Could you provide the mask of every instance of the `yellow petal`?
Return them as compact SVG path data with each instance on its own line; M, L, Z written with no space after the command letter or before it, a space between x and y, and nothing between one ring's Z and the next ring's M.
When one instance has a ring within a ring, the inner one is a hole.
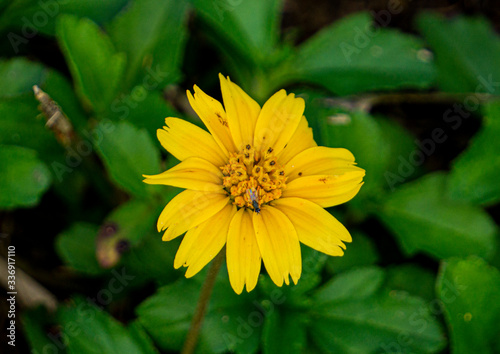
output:
M328 212L318 205L308 200L297 198L281 198L272 202L272 205L285 214L293 224L298 235L299 241L314 249L332 256L342 256L343 252L342 248L346 249L343 242L351 242L351 236L344 226Z
M363 169L355 166L354 157L350 151L342 148L312 147L301 152L291 159L285 166L285 174L287 177L287 181L290 182L301 176L322 175L338 175L353 171L363 171Z
M219 73L222 94L228 123L235 146L237 150L241 150L245 145L253 143L253 139L255 126L260 110L260 106L238 86L230 81L229 78L225 78Z
M261 258L259 249L256 238L252 220L252 212L242 207L236 214L231 221L229 228L226 249L227 261L227 265L231 286L237 294L241 294L246 283L246 290L249 292L255 288L261 268Z
M192 203L186 205L177 211L173 218L173 220L165 232L162 238L163 241L169 241L180 235L203 222L221 210L226 205L229 203L229 198L224 194L197 192L202 195L194 199Z
M198 192L191 191L187 190L189 191L184 191L175 196L165 207L162 212L161 212L157 222L157 228L159 232L165 229L170 225L172 221L172 217L180 207L181 209L185 205L191 204Z
M309 148L313 147L317 145L313 138L313 134L312 130L308 125L307 119L303 115L296 130L288 143L285 147L277 157L280 164L283 165L287 163L295 156L301 152Z
M208 129L219 146L225 153L230 152L235 152L236 150L229 128L225 111L221 103L203 92L196 84L194 87L194 98L190 91L187 91L187 96L192 108L193 108Z
M227 161L227 155L223 152L209 133L191 123L185 121L177 118L165 118L166 126L162 129L158 129L157 134L158 138L163 147L170 153L178 159L182 161L190 157L199 157L208 161L217 166L223 166Z
M190 157L180 163L172 168L162 173L155 175L142 175L147 178L143 182L150 184L159 184L168 185L180 188L209 192L218 191L222 190L222 178L223 176L221 170L206 160L196 157Z
M315 175L298 178L289 183L283 193L283 197L296 197L309 200L325 208L344 203L348 201L354 197L362 186L362 179L365 173L364 170L359 171L355 170L339 175Z
M224 208L204 222L187 232L179 248L174 261L174 267L178 269L181 265L188 267L186 274L188 278L194 276L220 252L226 242L228 232L229 224L233 216L236 212L236 207L228 203Z
M167 229L163 237L163 241L168 241L180 235L189 229L198 225L219 211L228 203L229 199L225 193L206 192L186 190L180 193L169 202L162 212L159 217L157 226L159 231Z
M295 98L294 93L287 95L285 90L280 90L271 97L263 106L257 121L255 131L254 146L257 151L266 151L270 148L273 148L275 154L280 153L290 140L298 126L304 111L305 105L303 98Z
M296 284L301 275L302 265L300 246L296 231L291 222L282 212L275 208L265 204L261 209L260 214L253 212L253 223L257 241L264 264L271 278L276 285L282 286L284 280L287 285L289 284L289 274L294 282Z

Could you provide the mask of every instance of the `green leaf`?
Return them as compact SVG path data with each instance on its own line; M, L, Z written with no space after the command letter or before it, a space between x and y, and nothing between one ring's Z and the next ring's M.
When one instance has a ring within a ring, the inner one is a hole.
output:
M356 269L340 274L333 278L333 280L324 285L314 294L313 301L315 307L330 306L332 303L347 300L351 298L357 299L372 296L380 287L383 281L384 275L383 271L377 267L365 267Z
M488 265L481 259L472 257L467 259L451 259L443 262L437 284L437 292L444 308L445 318L451 334L451 353L497 353L495 346L498 339L498 324L500 320L500 274L498 270Z
M19 50L20 44L23 45L27 44L31 38L40 33L52 36L55 35L56 19L64 14L72 14L81 17L86 17L99 24L109 21L121 8L127 4L128 0L88 0L54 1L22 0L10 1L9 5L0 15L0 31L4 31L7 29L20 29L19 35L21 39L15 37L11 31L7 36L14 48L16 54Z
M164 206L159 206L143 199L132 199L116 207L106 218L102 226L97 239L97 258L100 265L106 268L110 268L117 264L120 260L124 251L139 244L155 227L155 222L161 210Z
M253 353L257 350L261 329L264 317L251 301L255 298L255 293L236 295L230 286L227 277L227 271L220 273L215 286L201 330L198 351L204 353L220 353L228 351L234 351L238 353ZM161 349L175 351L180 350L184 342L197 303L201 285L197 279L203 278L201 274L192 280L181 279L173 284L160 288L157 293L138 306L136 310L140 323L144 326L155 342ZM166 304L175 304L175 306L166 306Z
M148 197L155 188L144 184L142 174L155 174L160 172L159 151L155 148L154 144L146 131L137 129L128 122L123 122L115 124L108 121L100 124L97 129L103 132L102 140L94 142L110 176L118 185L131 194L140 197Z
M442 173L433 173L413 182L404 185L389 196L377 214L381 221L394 233L405 252L410 255L419 251L423 251L437 258L445 258L454 256L477 255L487 258L491 258L496 246L495 236L498 230L494 222L486 212L477 207L447 199L445 195L447 176Z
M432 301L435 297L435 274L429 270L415 264L400 264L402 265L392 266L387 269L387 275L384 287L393 290L400 290L408 292L409 294L418 296L428 301Z
M181 75L180 71L187 34L186 22L187 16L187 2L183 0L142 0L140 1L132 1L130 7L115 18L108 28L110 36L117 49L127 55L127 65L125 73L124 91L131 89L135 85L141 85L148 90L160 90L166 85L177 81Z
M18 57L14 59L0 61L0 76L2 79L0 82L0 97L9 97L28 92L33 92L32 88L34 84L38 84L43 81L47 74L47 70L41 64L28 61L27 59Z
M134 320L128 327L131 336L134 341L142 348L143 352L158 353L158 351L154 345L153 341L148 335L145 330L139 322L138 320Z
M407 161L416 148L413 136L407 131L395 122L382 116L374 116L359 110L349 111L341 108L346 102L345 100L332 98L311 90L305 90L299 94L306 100L305 114L311 127L313 128L315 141L320 145L336 148L346 148L354 154L357 165L366 170L365 183L357 196L349 204L360 214L366 213L377 207L380 200L387 189L394 189L395 184L419 172L418 166L411 166L411 170L401 178L400 173L401 159Z
M122 204L111 212L106 218L106 223L112 224L116 225L117 231L116 235L121 239L126 239L132 246L138 244L142 239L147 234L154 228L156 220L161 210L165 206L158 206L143 200L136 200L132 199Z
M440 87L443 91L454 92L484 92L494 94L499 94L500 69L497 64L500 60L500 40L492 27L485 18L458 16L450 20L434 13L425 13L418 17L417 24L419 29L435 53L437 72L437 80Z
M290 285L290 287L283 287L283 291L289 289L291 293L291 296L298 297L300 302L301 295L315 288L321 281L321 276L320 274L328 258L326 254L322 253L302 244L301 246L302 268L301 278L296 285ZM272 288L269 292L270 293L275 290L275 285L273 283Z
M80 273L91 275L99 275L107 272L109 268L121 264L131 273L135 275L134 285L141 284L154 280L163 283L173 280L178 276L173 267L175 252L179 246L177 241L166 243L161 240L161 236L154 229L155 222L160 212L160 206L154 205L143 200L136 200L132 199L113 210L106 218L102 226L84 223L76 223L69 229L61 233L56 240L56 249L59 255L68 266ZM169 190L166 195L175 196L174 192Z
M62 75L55 71L48 69L37 63L29 61L23 58L17 58L7 61L0 62L0 70L4 79L0 84L0 136L0 143L24 146L38 151L42 160L49 164L55 161L59 162L63 161L63 149L56 140L53 133L45 126L45 120L37 107L39 103L35 98L33 92L33 85L37 85L50 91L49 93L56 93L57 98L64 98L62 103L74 117L78 115L78 120L82 117L71 101L72 95L72 90ZM58 94L64 92L63 96Z
M47 351L47 348L53 348L57 350L56 346L46 332L46 328L50 326L51 324L52 317L45 307L39 306L33 309L25 309L20 316L22 325L21 327L27 339L33 353Z
M311 124L316 126L315 135L315 139L325 146L336 148L346 148L354 154L358 166L366 170L365 184L360 191L359 199L364 199L367 195L380 193L380 189L386 185L384 174L389 163L390 155L390 145L377 119L368 114L359 111L351 112L342 111L336 108L328 107L325 98L314 99L311 106L306 105L306 116L311 119Z
M500 164L500 141L498 138L500 135L500 103L490 103L485 108L485 115L482 129L473 137L469 147L458 158L453 161L449 185L449 194L450 198L476 204L489 205L497 203L500 199L500 183L498 183L498 167Z
M98 231L98 226L96 225L85 223L76 223L57 236L55 246L57 252L63 261L73 269L78 272L91 275L97 275L106 272L106 270L99 266L96 256L96 239Z
M204 326L201 332L198 353L225 353L229 351L239 353L256 353L259 345L262 327L263 316L255 306L249 306L254 303L255 294L243 296L235 295L233 290L229 289L227 295L223 294L214 289L214 294L229 302L228 304L221 303L206 315L204 322ZM228 299L233 296L238 299L230 300Z
M353 232L352 235L353 242L347 244L347 248L342 257L328 257L326 265L328 270L333 274L339 273L358 266L366 266L374 264L379 261L379 255L373 241L363 233L359 232Z
M95 23L87 19L79 19L73 16L65 15L58 20L57 27L57 38L67 62L75 82L76 90L83 104L91 108L96 112L100 113L110 110L110 104L119 89L125 66L125 55L116 52L110 40Z
M23 146L37 151L39 159L47 164L53 174L53 183L54 191L64 200L73 205L79 204L80 198L88 180L82 176L83 169L76 170L81 161L81 156L78 152L81 147L77 145L76 150L71 147L64 149L62 145L58 143L53 132L45 126L45 119L37 108L38 103L34 98L32 90L28 92L12 97L0 98L0 144ZM65 113L70 112L69 118L80 123L86 124L86 119L82 114L78 105L73 94L73 90L66 80L57 72L50 70L47 74L45 80L40 84L42 88L52 95L63 100L58 101ZM82 128L79 132L85 137L89 132ZM68 190L73 191L68 194Z
M13 145L19 145L38 151L40 159L49 164L55 161L59 161L63 159L63 149L57 142L53 134L49 129L45 128L45 122L37 108L37 102L34 98L32 93L27 93L18 96L0 99L0 144Z
M36 151L30 149L17 146L0 145L0 176L2 176L2 182L0 185L0 208L5 209L10 209L18 207L31 207L39 203L41 197L51 184L51 175L49 169L43 162L38 159Z
M133 274L137 275L136 283L145 283L154 279L159 284L167 284L177 279L180 274L173 266L175 255L179 247L181 240L180 238L167 242L162 241L161 236L151 224L151 230L141 237L139 242L133 243L128 251L123 253L121 263ZM156 220L160 213L160 209L174 197L178 194L179 189L171 187L164 187L162 194L162 199L164 204L156 206L155 211L149 211L149 215L136 215L135 218L139 220L143 218L149 219Z
M376 268L366 268L348 272L338 276L321 288L313 299L312 317L310 323L309 334L317 346L325 352L358 353L396 352L401 353L429 353L436 352L443 348L445 342L438 322L430 314L425 303L420 299L401 292L379 292L379 287L383 280L383 272Z
M367 196L372 201L378 202L387 189L393 190L395 185L420 172L419 167L409 162L414 151L419 151L420 147L415 145L415 139L410 133L394 121L379 115L373 116L361 110L350 111L342 108L350 101L341 98L336 99L311 90L306 90L299 93L306 101L305 115L311 127L313 128L315 141L324 146L346 148L353 153L359 166L366 170L365 183L357 197L349 203L361 212L367 212ZM402 164L406 170L402 172Z
M141 283L146 283L152 280L159 284L163 285L171 283L180 276L180 272L173 267L174 259L180 243L179 239L167 242L162 241L161 235L155 231L146 235L140 244L131 247L129 251L123 254L121 262L130 273L137 276L135 281Z
M387 162L383 176L378 176L384 180L384 187L393 191L396 183L400 183L402 178L404 180L417 176L420 172L419 166L422 164L416 164L412 162L415 158L413 156L415 153L422 150L421 145L425 140L420 142L407 130L394 121L383 117L374 117L382 132L383 139L386 143L388 148L387 156L388 154ZM407 173L401 174L402 165L406 165L407 161L411 167ZM395 174L398 178L393 177Z
M37 107L39 103L35 98L33 92L33 85L37 85L51 97L61 108L73 125L82 132L87 122L71 86L65 77L57 71L46 68L39 64L22 58L18 58L7 61L0 62L0 70L4 79L0 84L6 87L0 87L1 96L0 103L0 143L13 144L29 147L39 151L43 160L49 164L55 160L61 162L63 149L55 139L52 132L44 126L46 118L42 118L42 114Z
M117 98L112 105L112 110L115 114L114 115L115 120L125 120L138 128L142 128L146 129L157 148L162 148L157 136L157 130L164 126L166 117L177 117L182 118L182 115L178 112L162 97L162 93L154 91L147 91L144 87L136 90L141 93L142 100L134 101L132 105L129 100L129 96Z
M67 340L68 353L158 353L151 345L145 345L144 340L131 335L129 330L107 313L99 308L92 305L90 301L86 301L81 298L74 298L74 306L59 308L58 315L59 321L61 325L61 336L64 336Z
M287 309L302 310L308 306L308 298L307 294L321 283L322 279L321 273L327 260L328 256L307 246L302 244L301 247L302 269L301 276L297 284L291 283L288 285L285 284L278 289L269 276L261 276L258 283L259 288L266 297L272 299L279 298L279 301L271 300L271 302L275 302L279 304L283 303Z
M306 324L306 317L303 313L291 310L285 310L281 311L277 310L269 313L266 317L263 329L263 336L262 340L263 344L263 354L274 353L304 353L306 348L307 340L306 335L307 331Z
M297 56L288 63L291 80L301 80L321 85L338 95L344 95L373 90L390 90L408 87L419 88L427 88L433 84L435 74L433 65L427 57L428 52L424 47L424 43L416 37L388 28L375 28L372 24L372 19L368 13L359 13L345 18L322 30L299 47Z
M258 102L262 104L275 92L283 87L282 70L281 64L292 54L292 47L291 43L280 42L280 22L284 0L256 0L252 1L236 0L218 0L214 1L192 0L201 21L201 31L219 51L225 70L224 75L229 74L233 81Z
M279 24L282 5L282 0L256 0L252 1L236 0L218 0L209 2L201 0L192 0L193 4L201 16L215 33L217 41L222 42L230 56L234 52L246 60L255 64L269 62L277 47L280 31Z
M185 337L190 325L190 319L194 313L195 307L198 299L199 289L197 282L182 279L172 284L158 289L157 293L147 299L136 308L136 311L139 321L160 348L167 350L181 350ZM166 306L169 304L175 304L175 306Z
M380 352L403 353L432 353L437 352L444 347L445 341L437 321L430 314L425 304L421 299L408 296L404 293L395 292L390 294L383 294L362 299L355 299L332 304L329 308L322 308L311 322L310 334L315 344L326 352L359 353L376 353Z

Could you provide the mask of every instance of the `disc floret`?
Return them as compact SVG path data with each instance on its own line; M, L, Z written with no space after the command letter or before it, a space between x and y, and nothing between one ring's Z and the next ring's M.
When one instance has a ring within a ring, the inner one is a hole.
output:
M244 207L259 212L262 205L266 204L281 197L283 191L286 187L286 178L283 166L279 165L271 147L263 151L257 151L249 144L238 152L230 154L229 162L221 168L223 175L223 184L234 205L240 208Z

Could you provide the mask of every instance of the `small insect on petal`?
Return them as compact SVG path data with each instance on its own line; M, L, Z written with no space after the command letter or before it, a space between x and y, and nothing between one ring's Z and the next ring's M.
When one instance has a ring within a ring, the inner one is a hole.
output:
M246 190L246 192L247 194L252 203L254 209L257 214L259 214L261 210L259 205L257 193L255 189L254 188L250 188Z

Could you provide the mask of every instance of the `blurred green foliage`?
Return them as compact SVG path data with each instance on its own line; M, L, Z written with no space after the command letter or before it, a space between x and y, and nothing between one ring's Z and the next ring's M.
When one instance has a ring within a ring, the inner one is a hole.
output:
M172 156L161 156L155 133L166 116L184 117L200 124L186 107L186 100L166 100L169 90L185 82L192 56L197 54L195 27L212 51L203 75L185 86L200 85L204 90L217 92L216 85L205 87L200 83L214 83L218 71L228 75L261 104L277 90L284 87L306 99L306 114L318 145L349 148L367 173L363 189L349 204L329 211L346 224L354 237L342 258L327 257L302 245L304 272L297 286L278 288L263 274L255 291L238 296L232 291L224 267L217 280L198 344L199 353L305 353L437 353L448 349L453 353L499 353L500 287L498 240L498 221L490 211L500 200L500 184L496 175L499 164L500 104L490 99L500 90L500 40L484 18L458 16L450 20L434 13L421 13L416 20L417 35L382 25L377 27L368 13L350 15L321 30L298 45L281 33L282 0L176 0L52 1L16 0L0 3L0 29L11 48L9 57L0 60L0 209L13 213L20 208L43 208L43 195L52 191L58 201L58 213L67 209L66 226L50 246L71 273L100 284L93 298L82 290L59 297L62 302L54 315L41 308L23 312L23 328L33 352L47 352L51 348L70 353L148 353L179 351L187 334L205 272L187 280L172 265L179 242L163 243L154 226L162 207L178 193L178 189L142 184L142 174L155 174L177 163ZM461 95L428 137L416 138L416 131L390 117L370 112L370 101L355 101L371 93L432 92ZM72 144L64 146L45 125L31 91L36 84L54 99L74 127ZM435 172L426 162L471 116L482 117L480 130L457 157ZM51 68L36 58L17 55L37 35L57 43L66 66ZM114 309L125 302L133 309L120 321ZM84 198L91 192L92 204Z

